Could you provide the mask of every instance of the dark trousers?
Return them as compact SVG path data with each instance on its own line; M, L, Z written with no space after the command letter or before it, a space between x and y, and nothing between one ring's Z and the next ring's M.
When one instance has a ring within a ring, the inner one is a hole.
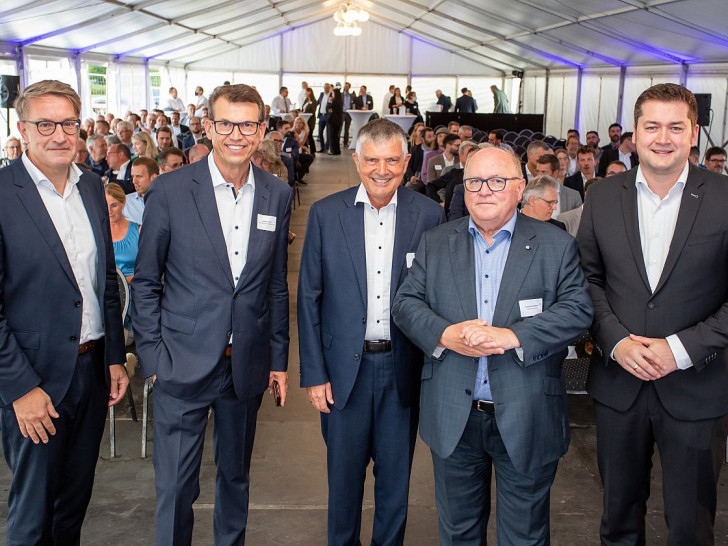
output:
M194 516L192 505L199 495L199 477L208 412L211 407L214 430L214 458L217 469L215 503L213 518L214 543L218 546L233 545L244 545L248 511L249 489L249 471L258 411L263 395L240 401L235 395L229 357L224 357L219 363L216 378L192 400L178 399L165 392L163 384L156 383L154 390L154 464L157 499L156 522L156 545L191 545Z
M452 454L444 459L433 453L436 501L440 522L440 541L442 546L482 546L486 544L486 535L491 503L491 479L493 466L496 474L497 511L496 515L498 546L549 545L550 489L556 473L558 460L546 465L531 475L523 475L515 469L506 450L493 415L472 410L462 437Z
M601 540L603 545L646 545L645 528L646 503L650 493L650 476L654 445L658 447L663 473L663 490L666 522L668 529L667 545L710 545L714 544L713 531L716 509L717 485L725 448L727 417L695 421L681 421L673 418L663 407L653 383L645 383L632 407L623 413L598 403L594 404L596 408L598 463L604 487L604 510L601 523Z
M329 141L326 139L327 133L328 114L319 115L318 134L318 138L320 145L320 150L322 151L328 149L329 145Z
M91 497L95 470L105 423L109 393L104 367L104 343L100 340L92 350L78 357L70 387L63 400L55 408L60 417L53 420L56 431L47 444L34 444L31 439L22 437L12 407L0 410L0 422L4 455L12 474L8 501L7 546L54 545L78 545L83 521Z
M346 148L349 144L349 140L350 138L349 134L350 126L352 121L351 117L348 113L344 112L344 124L343 143Z
M335 119L329 118L327 129L328 144L329 152L335 155L341 155L340 142L340 138L343 121L341 118Z
M327 461L329 492L328 523L328 546L360 546L361 515L366 469L370 460L374 460L375 494L375 507L372 542L376 546L403 545L406 524L410 471L416 437L418 417L417 407L405 407L400 403L395 382L392 352L382 353L364 353L356 381L346 405L342 410L331 407L331 414L322 414L322 433L327 446Z

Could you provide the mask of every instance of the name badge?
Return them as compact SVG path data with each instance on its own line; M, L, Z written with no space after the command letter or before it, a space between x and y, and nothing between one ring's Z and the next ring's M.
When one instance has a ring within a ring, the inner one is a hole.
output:
M285 149L285 152L290 153L292 152L292 148L290 147L289 147Z
M524 300L519 301L519 304L521 316L523 318L534 316L542 312L543 310L543 301L540 297L536 299Z
M275 231L276 225L276 217L262 214L258 214L257 223L257 229L261 230L270 231Z
M442 165L436 165L434 166L435 170L440 171L444 168L443 167Z
M415 257L415 253L407 253L406 256L406 265L408 269L412 266Z

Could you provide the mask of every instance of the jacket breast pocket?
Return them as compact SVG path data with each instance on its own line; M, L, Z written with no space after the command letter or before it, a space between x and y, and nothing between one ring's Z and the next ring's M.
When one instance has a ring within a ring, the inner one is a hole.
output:
M14 335L19 346L24 349L28 349L35 350L39 349L40 343L40 336L39 332L33 331L19 330L14 331Z
M161 313L161 325L166 328L185 334L192 335L194 332L196 324L196 319L173 313L162 308Z
M331 346L333 340L333 336L327 332L323 330L321 332L321 341L324 348L329 349Z

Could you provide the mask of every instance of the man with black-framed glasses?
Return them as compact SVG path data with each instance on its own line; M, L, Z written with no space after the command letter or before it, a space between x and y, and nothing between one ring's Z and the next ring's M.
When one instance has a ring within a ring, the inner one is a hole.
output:
M80 98L69 85L48 79L28 86L15 101L19 131L27 147L26 153L0 173L0 356L0 424L3 452L13 476L8 497L7 545L79 544L81 528L91 494L107 408L122 399L129 381L123 366L125 355L118 286L106 201L99 177L74 165L78 144Z
M441 545L484 544L490 512L491 476L495 468L498 495L497 528L498 544L549 544L549 495L559 458L567 451L569 440L565 390L561 370L569 342L591 325L592 307L578 258L575 240L563 231L516 212L525 186L519 160L510 152L497 148L484 148L468 158L464 179L465 201L471 216L436 227L423 235L409 273L396 295L391 311L396 325L426 354L422 374L420 409L420 435L432 450Z
M214 531L214 544L244 545L248 511L249 471L258 411L266 388L279 393L282 406L287 392L288 324L287 248L292 191L284 182L254 166L249 161L264 135L264 103L255 89L242 84L216 87L209 99L210 118L205 120L205 130L214 147L207 159L158 176L145 196L145 208L134 278L135 338L143 375L154 379L154 463L157 498L156 545L191 545L194 516L192 506L199 493L199 474L209 409L213 411L215 460L217 467Z

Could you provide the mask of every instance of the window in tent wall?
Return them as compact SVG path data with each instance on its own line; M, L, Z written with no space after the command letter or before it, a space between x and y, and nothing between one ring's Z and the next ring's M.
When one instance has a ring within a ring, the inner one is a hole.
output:
M75 68L68 58L47 58L28 55L28 59L27 66L28 76L27 80L29 85L36 82L49 79L57 80L66 83L78 92L78 85Z
M441 90L443 94L450 97L453 107L458 96L456 89L456 77L433 77L417 76L411 78L412 86L417 95L417 99L423 118L425 118L425 112L439 112L439 105L437 105L437 98L435 94L436 90Z
M473 77L463 76L458 79L458 88L456 98L462 95L460 91L463 87L467 87L472 93L473 98L476 100L478 107L477 113L492 113L494 109L494 104L493 95L490 86L495 85L502 90L502 79L494 77ZM508 97L512 112L513 110L513 98L510 94ZM506 94L509 94L509 90L505 88ZM455 99L452 103L455 104Z

